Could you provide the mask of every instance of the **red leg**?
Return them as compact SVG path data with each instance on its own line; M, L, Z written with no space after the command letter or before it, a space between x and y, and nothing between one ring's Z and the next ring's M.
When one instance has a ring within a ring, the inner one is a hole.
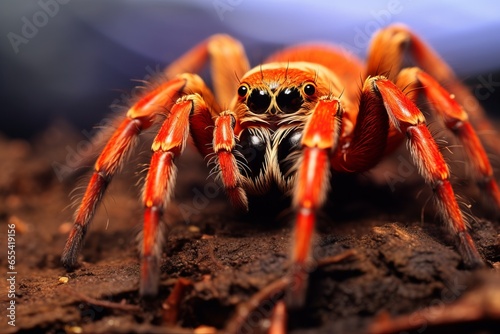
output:
M323 205L328 191L330 172L330 156L337 147L341 124L341 116L343 111L338 100L319 100L304 128L302 139L302 152L298 167L293 197L293 206L297 212L296 224L293 242L292 265L291 273L292 277L289 297L289 305L294 306L299 306L303 304L305 296L308 275L306 266L309 259L311 241L315 223L317 210Z
M185 147L189 132L189 116L193 108L193 101L185 97L174 105L169 116L162 125L152 145L153 154L144 187L143 202L145 207L141 262L141 274L140 295L156 295L158 287L159 267L163 235L159 230L160 219L173 191L177 171L173 162L174 158L182 153Z
M410 153L420 173L433 188L436 195L435 199L440 215L451 231L458 238L458 248L466 265L470 267L482 266L483 262L473 241L468 232L464 218L456 200L454 192L449 181L450 173L443 157L439 150L426 125L424 116L411 100L389 80L381 78L373 78L373 94L380 94L390 118L395 127L407 135Z
M167 118L162 125L152 145L153 154L151 159L150 166L145 182L143 196L143 203L145 208L144 219L143 237L141 251L141 275L140 294L151 296L157 294L159 274L159 262L161 255L161 248L163 244L163 235L160 229L160 220L173 192L177 170L173 160L183 152L190 133L197 147L203 155L209 154L212 150L210 146L212 141L212 134L206 130L214 125L211 115L215 113L212 107L218 107L210 104L206 101L213 101L212 95L199 76L185 73L183 77L187 78L187 91L195 93L181 98L174 104Z
M246 194L242 186L241 175L235 157L232 153L236 146L234 130L236 125L235 114L229 111L223 111L215 121L215 125L213 141L213 146L216 157L216 168L217 174L221 179L228 197L233 206L243 211L248 211L248 202Z
M164 112L163 107L171 105L173 97L174 99L185 86L185 80L178 78L164 84L155 89L145 96L129 109L127 117L120 125L109 140L96 162L94 167L94 171L75 217L74 224L65 246L62 257L62 262L65 267L71 268L76 265L78 255L89 224L94 214L95 210L111 179L123 162L133 144L134 140L141 131L149 127L154 121L156 115L160 113Z

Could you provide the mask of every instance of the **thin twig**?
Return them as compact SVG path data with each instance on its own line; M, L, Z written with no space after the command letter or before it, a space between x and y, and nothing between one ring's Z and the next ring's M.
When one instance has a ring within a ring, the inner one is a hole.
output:
M163 314L163 320L166 325L172 326L176 324L178 320L179 311L179 307L182 299L185 294L188 287L192 286L192 281L182 277L178 279L169 296L162 305L163 309L165 310Z
M118 310L129 312L136 312L142 309L137 305L125 304L96 299L79 292L69 287L62 288L68 292L68 293L73 295L85 302L93 305L100 306L107 308Z
M290 283L289 277L283 277L274 281L256 293L246 302L240 304L237 308L234 316L227 324L225 332L230 333L239 333L245 324L250 315L266 300L270 300L272 304L275 303L283 297L283 292ZM265 310L269 312L273 310Z
M290 277L286 276L274 281L256 293L247 301L240 304L237 308L234 316L227 323L225 332L230 333L240 333L248 320L254 313L256 317L268 318L273 310L283 297L288 286L291 284ZM322 259L317 262L317 268L340 262L357 254L356 250L348 250L342 253ZM260 310L256 310L259 306L264 304L264 302L270 303L272 307L271 309L263 308Z

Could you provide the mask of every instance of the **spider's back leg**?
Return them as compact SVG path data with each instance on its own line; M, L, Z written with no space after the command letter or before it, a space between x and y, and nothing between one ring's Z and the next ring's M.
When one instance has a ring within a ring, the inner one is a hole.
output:
M427 127L424 116L409 97L404 94L396 85L386 78L378 76L368 78L365 82L362 90L358 116L352 140L343 151L338 150L332 160L332 168L341 171L360 172L372 167L386 154L385 148L394 144L389 142L385 143L386 137L390 133L386 127L373 126L373 120L381 120L391 124L391 128L399 132L400 136L389 137L389 141L395 141L400 142L406 136L410 153L417 167L420 174L433 189L435 193L435 202L441 217L457 240L458 248L466 265L473 267L482 265L483 261L477 250L474 242L467 231L467 226L463 215L460 209L450 182L450 173L447 165L436 143Z
M167 105L171 105L171 100L173 96L177 96L186 83L181 79L175 79L160 86L145 96L130 108L125 119L122 122L109 140L97 160L94 166L94 171L85 192L79 208L76 213L74 220L74 224L66 243L62 256L62 262L65 267L72 268L76 265L78 255L82 245L88 226L103 195L111 179L122 164L130 150L136 138L141 131L151 126L155 119L156 114L163 111L161 107Z
M384 75L392 81L395 81L403 65L403 61L407 52L418 66L428 73L448 91L454 95L457 102L466 109L466 111L470 117L470 121L479 134L489 134L480 137L483 142L493 153L500 154L500 144L498 138L498 132L488 119L486 113L477 99L471 92L456 76L452 70L439 56L432 48L407 27L400 24L395 24L387 27L383 29L374 36L368 51L366 76Z
M472 167L473 175L478 185L487 195L497 210L500 209L500 192L494 176L492 167L487 154L481 142L469 120L468 115L464 108L456 101L455 96L451 94L446 90L433 78L430 75L418 68L408 68L401 71L398 76L397 83L398 87L407 87L416 92L421 92L431 104L431 111L434 111L443 120L446 127L453 132L464 148L468 161ZM416 85L422 88L413 90Z
M485 265L477 250L475 244L467 230L466 222L457 202L455 194L450 182L450 172L442 155L425 122L424 116L412 101L392 82L384 78L370 78L374 95L380 96L384 103L385 110L394 126L407 136L409 150L414 162L417 166L420 174L433 189L435 193L435 202L442 219L448 227L451 233L456 236L457 246L467 267L475 267Z

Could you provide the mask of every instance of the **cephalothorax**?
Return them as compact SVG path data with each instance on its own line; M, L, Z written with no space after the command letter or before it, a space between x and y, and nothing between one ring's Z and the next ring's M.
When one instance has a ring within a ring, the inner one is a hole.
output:
M125 118L109 140L95 164L94 171L75 218L75 222L65 247L62 260L66 267L74 267L88 226L96 207L112 177L120 166L138 134L156 122L162 122L152 146L152 157L143 192L144 216L143 240L141 246L141 295L157 294L162 237L159 227L162 214L167 208L177 172L174 161L183 151L190 136L201 155L214 165L213 172L221 182L232 204L243 211L248 209L247 194L264 195L274 183L285 193L291 194L293 208L296 215L291 267L294 284L289 293L296 303L302 303L307 274L304 268L309 256L311 239L317 214L329 192L331 173L359 173L370 169L405 140L420 174L435 191L435 201L442 219L456 239L458 249L466 265L473 267L484 263L468 231L449 179L451 173L426 125L424 116L414 103L422 95L431 104L431 109L456 136L465 149L477 182L499 208L500 194L484 149L468 119L467 111L473 116L481 130L491 128L478 104L466 111L460 104L474 98L459 82L440 58L414 34L403 26L392 26L382 30L375 36L365 65L355 57L347 56L338 49L326 46L310 45L291 47L273 55L261 65L251 69L240 43L226 35L215 35L192 49L165 70L168 80L150 91L130 108ZM196 73L211 60L214 94ZM419 67L402 68L404 49L408 51Z

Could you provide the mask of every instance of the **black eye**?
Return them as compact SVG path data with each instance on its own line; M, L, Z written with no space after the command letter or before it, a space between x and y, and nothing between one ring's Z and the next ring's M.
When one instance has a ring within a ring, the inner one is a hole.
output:
M311 96L315 93L315 86L312 84L308 84L304 86L303 90L306 95Z
M282 112L287 113L293 113L297 111L302 107L303 101L301 94L297 88L287 88L280 92L276 100L279 108Z
M266 90L262 90L254 89L248 98L247 103L248 106L250 110L254 113L261 114L267 111L271 102L271 98Z
M245 97L248 92L248 87L245 85L241 85L238 89L238 91L237 92L240 97Z

